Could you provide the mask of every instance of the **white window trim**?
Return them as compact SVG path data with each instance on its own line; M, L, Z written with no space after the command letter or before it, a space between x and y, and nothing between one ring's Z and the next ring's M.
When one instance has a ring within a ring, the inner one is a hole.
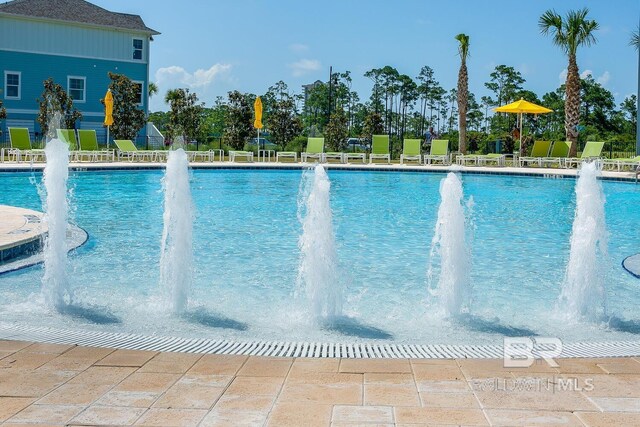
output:
M138 62L145 62L145 39L137 37L133 37L132 40L132 55L131 59L134 61ZM136 60L133 56L135 51L134 42L136 40L140 40L142 43L141 54L141 58Z
M21 100L21 91L22 81L21 72L17 71L13 71L5 70L4 75L4 99L9 100ZM19 77L18 92L18 96L16 97L6 95L8 94L7 90L8 82L7 75L9 75L10 74L15 75L16 73Z
M137 104L137 106L142 107L144 106L145 94L145 82L143 81L132 80L132 83L139 84L141 85L141 102Z
M79 104L86 103L87 99L86 96L87 88L86 81L86 77L84 76L78 76L68 75L67 78L67 92L70 97L71 97L71 93L70 82L71 79L83 80L84 81L83 94L83 100L79 100L73 99L73 102Z

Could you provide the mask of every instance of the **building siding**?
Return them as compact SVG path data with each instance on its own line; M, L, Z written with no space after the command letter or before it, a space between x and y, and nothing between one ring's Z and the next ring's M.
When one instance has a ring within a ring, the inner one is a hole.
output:
M103 29L69 23L60 23L10 17L0 15L0 50L25 52L122 61L129 61L137 63L148 63L149 55L149 35L131 31ZM133 38L143 39L143 55L141 60L133 60Z
M132 80L143 82L145 91L147 86L147 64L120 63L115 61L110 61L36 54L0 51L1 74L4 79L4 70L21 71L21 100L7 99L3 101L8 110L38 110L37 98L41 96L43 89L42 82L50 77L68 92L67 81L68 76L86 77L86 101L73 103L79 110L88 114L97 113L101 114L103 107L99 100L104 97L110 81L107 73L112 72L125 75ZM143 95L143 102L147 101Z

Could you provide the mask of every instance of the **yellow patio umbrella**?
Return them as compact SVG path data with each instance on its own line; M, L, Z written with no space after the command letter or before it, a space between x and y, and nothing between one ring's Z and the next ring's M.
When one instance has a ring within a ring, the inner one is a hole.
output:
M262 104L261 99L258 95L254 103L254 107L255 117L254 126L257 130L257 147L260 151L260 131L263 127L262 121Z
M109 88L104 99L105 110L105 114L104 125L107 126L107 149L109 146L109 127L114 123L113 116L113 96Z
M494 109L495 112L513 113L519 115L520 148L522 145L522 116L524 113L531 114L543 114L553 112L553 110L547 108L530 102L525 100L522 98L519 100L514 102Z

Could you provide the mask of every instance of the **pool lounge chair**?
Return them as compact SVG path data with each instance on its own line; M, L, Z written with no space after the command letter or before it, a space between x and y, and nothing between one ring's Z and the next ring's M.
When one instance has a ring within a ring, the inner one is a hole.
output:
M386 159L388 165L390 163L389 140L389 135L372 135L372 150L369 156L369 163L372 164L374 159Z
M4 159L5 151L9 161L14 161L19 162L23 160L30 161L45 160L45 152L41 149L34 149L32 148L30 136L28 128L23 128L9 127L10 148L6 149L3 148L2 158Z
M335 159L339 160L340 164L345 162L345 153L339 152L327 152L325 153L324 154L324 158L325 162L328 162L330 158L331 159Z
M449 146L449 140L444 140L436 139L432 140L430 148L430 153L423 156L425 165L428 165L435 161L441 161L443 165L447 165L451 163L450 161Z
M138 150L133 141L129 140L113 140L117 147L117 157L119 162L122 157L126 157L130 162L137 160L143 161L146 159L150 161L154 161L155 157L155 151Z
M229 158L230 162L236 162L237 158L239 157L244 158L246 162L253 162L254 158L254 153L251 151L246 151L230 150L229 153Z
M403 152L400 157L400 163L404 165L404 161L417 161L419 165L422 163L421 146L421 139L404 139L403 144Z
M570 168L574 163L577 167L582 161L601 161L601 156L602 150L604 146L604 142L587 141L580 158L569 158L565 159L565 167Z
M304 163L308 162L309 158L313 159L317 159L320 164L324 161L324 146L325 138L312 137L308 138L307 146L305 151L301 153L301 161Z
M81 162L84 157L89 161L93 161L97 162L101 160L106 161L115 161L115 154L113 150L100 150L98 145L96 131L92 129L78 129L77 131L79 146L79 150L76 155L76 159Z
M605 166L617 167L617 171L621 171L623 168L628 167L632 170L640 166L640 155L632 158L623 158L605 159L603 162Z
M476 164L479 166L487 166L488 163L494 163L498 166L505 166L505 160L506 156L504 154L496 153L491 153L484 155L476 155Z
M75 129L56 129L57 138L67 144L69 149L69 161L78 161L78 144L76 136Z
M472 154L460 154L455 157L456 163L457 164L462 166L466 166L468 162L469 163L476 165L478 164L477 159L478 159L478 155Z
M550 156L540 159L540 165L543 166L552 165L556 162L560 168L564 166L564 161L567 157L569 153L571 146L571 141L557 141L552 145Z
M288 158L293 159L293 163L297 163L297 161L298 153L294 151L278 151L280 152L276 152L276 162L280 162L280 158Z
M353 159L356 160L361 160L362 164L366 163L366 153L364 152L347 152L345 153L344 154L344 162L347 163L352 163L349 161Z
M542 158L548 157L551 146L551 141L535 141L531 151L531 156L526 156L520 157L519 160L520 167L524 167L526 164L530 164L534 163L538 165L538 166L542 166Z

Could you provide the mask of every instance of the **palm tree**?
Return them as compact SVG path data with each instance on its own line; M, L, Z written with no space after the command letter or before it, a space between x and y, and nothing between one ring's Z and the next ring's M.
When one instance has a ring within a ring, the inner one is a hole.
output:
M459 151L465 155L467 151L466 142L466 119L468 100L468 75L466 63L466 59L468 55L469 45L469 36L461 33L454 38L459 42L458 50L461 61L458 77L457 88L457 98L459 121Z
M148 96L151 97L157 94L158 92L158 88L157 84L153 82L149 82L148 85Z
M636 97L637 105L637 117L640 117L640 24L637 29L632 35L630 41L630 45L635 47L638 52L638 78L637 99ZM637 126L636 133L636 155L640 155L640 125L636 119Z
M565 98L565 128L567 140L572 141L570 156L575 157L577 153L578 129L580 110L580 79L576 56L578 46L590 46L596 42L594 32L599 29L599 25L596 21L587 19L588 9L584 8L576 11L569 11L564 19L553 10L548 10L539 18L539 27L543 35L552 35L554 44L560 47L568 57Z

